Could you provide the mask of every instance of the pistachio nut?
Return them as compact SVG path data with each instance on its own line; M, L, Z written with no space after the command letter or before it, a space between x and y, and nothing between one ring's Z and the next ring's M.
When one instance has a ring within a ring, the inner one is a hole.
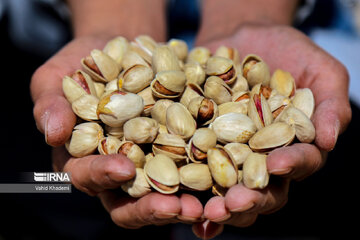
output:
M315 128L313 124L309 118L300 110L294 107L288 107L280 114L277 120L277 121L284 122L294 127L295 129L295 133L298 140L303 143L311 143L315 138Z
M87 94L90 95L97 95L94 83L89 75L84 72L80 70L78 70L71 76L66 76L63 78L62 85L63 91L66 98L70 103L74 102L77 99L83 95Z
M83 119L88 121L95 120L99 120L99 118L97 114L97 108L99 101L99 99L95 96L85 94L87 95L83 95L72 103L72 109L75 114L79 117Z
M211 54L210 50L204 47L194 47L189 53L186 62L188 63L193 62L197 62L203 67L205 67L206 63L210 57L211 55Z
M227 84L231 84L235 81L237 76L237 72L235 67L233 61L227 58L214 56L209 58L206 64L206 74L209 76L216 76L220 78Z
M87 123L82 123L75 126L70 139L65 144L67 150L72 156L77 157L83 157L88 155L92 153L97 149L99 141L103 136L103 131L102 127L98 124L93 122L85 122Z
M304 112L306 116L307 116L310 120L312 116L315 108L315 100L312 91L308 88L305 88L301 89L297 89L294 96L291 100L293 106L299 109L303 112Z
M278 70L275 70L270 80L270 87L273 89L277 90L278 93L286 97L290 97L294 95L296 87L295 85L295 81L291 73L284 71L280 69L276 69Z
M256 127L253 121L247 116L243 114L239 113L229 113L220 116L216 118L214 122L210 124L210 128L214 131L217 136L218 141L225 144L232 142L246 143L256 132Z
M85 71L96 81L104 82L108 82L114 79L116 79L121 70L117 62L108 55L103 52L103 51L96 49L95 49L91 51L90 55L85 58L81 59L81 63Z
M97 108L97 113L102 122L112 127L119 127L123 125L126 121L140 115L144 108L143 100L140 96L136 94L119 91L115 91L100 99L99 104Z
M168 43L167 45L172 49L180 61L185 61L186 58L188 53L188 48L186 42L182 40L178 39L171 39Z
M248 111L248 104L243 102L226 102L228 103L224 103L218 106L219 114L219 116L229 113L241 113L246 115Z
M251 88L255 85L259 83L261 83L264 85L269 85L270 79L270 71L268 65L258 56L252 54L248 54L244 59L242 63L242 68L243 76L247 79L248 83Z
M289 145L295 137L295 128L285 123L281 122L277 122L269 125L261 129L254 134L249 141L249 146L253 151L258 152L269 152L276 148L277 148Z
M276 119L282 111L288 107L291 103L289 98L279 94L269 98L268 101L269 106L273 116L273 119Z
M194 133L196 129L196 122L188 110L180 103L175 102L167 108L166 115L166 126L169 132L180 136L185 140L189 139Z
M224 148L229 152L230 152L234 159L234 161L237 165L238 167L242 166L242 165L250 153L252 153L252 151L248 145L247 144L237 143L229 143L224 146Z
M204 83L206 75L205 71L198 62L189 62L191 63L186 63L184 67L184 71L187 81L187 83L193 83L198 85L202 85Z
M116 152L125 156L131 160L135 165L136 168L143 168L145 163L145 155L143 151L138 145L131 141L127 141L125 140L120 143Z
M186 150L186 144L185 142L180 136L172 134L164 133L160 133L154 141L152 146L152 150L155 155L159 154L163 154L169 157L175 161L175 163L179 163L180 164L186 161L187 157Z
M278 93L277 91L272 89L272 88L268 86L264 86L263 84L259 83L252 87L251 91L250 92L250 96L252 96L256 94L258 95L262 94L265 98L266 99L268 99L275 95L279 94Z
M121 64L125 53L128 49L129 48L129 44L126 38L119 36L112 39L108 42L107 43L104 48L103 51L105 53L115 60L117 64L121 67Z
M267 156L264 154L254 153L250 153L243 165L243 181L246 187L252 189L261 189L265 188L268 184L269 180L269 174L267 171L267 167L266 160Z
M191 163L184 166L183 166L179 169L180 181L180 182L186 189L198 191L203 191L207 190L211 188L213 184L212 177L209 168L207 164L199 164Z
M160 100L156 101L152 109L151 110L151 117L156 120L159 124L164 125L166 125L166 113L167 109L170 105L174 103L172 100L168 99L158 99Z
M125 123L123 128L124 130L124 136L126 140L132 141L138 144L147 143L152 143L158 134L159 126L158 122L156 120L146 117L137 117L129 120Z
M99 153L103 155L116 154L118 153L118 149L121 143L120 139L117 138L112 136L106 136L108 137L104 137L99 141L98 148Z
M137 93L137 94L143 98L144 104L144 109L141 115L144 116L150 116L152 108L153 108L156 102L156 100L153 95L152 92L151 87L148 87L143 90Z
M181 71L181 68L179 64L179 61L176 55L172 49L165 45L161 46L158 46L155 50L152 57L152 65L154 73L156 74L163 71Z
M215 147L217 142L217 137L215 133L212 129L208 128L200 128L195 131L195 132L192 138L190 139L187 150L188 155L191 161L195 163L199 163L204 162L207 158L207 151L211 148Z
M151 68L146 66L140 65L135 65L130 68L125 70L122 75L123 80L122 87L123 90L128 92L137 93L144 89L144 88L148 87L153 79L153 72Z
M248 107L248 116L252 119L256 126L258 130L266 126L270 125L273 121L273 116L268 103L263 95L264 94L257 95L259 94L253 94L255 95L251 95L249 100Z
M228 85L220 78L216 76L212 76L208 78L207 79L204 86L204 95L208 98L210 98L214 100L216 104L220 105L221 104L227 102L231 102L232 98L232 91Z
M240 92L236 92L233 94L232 101L235 102L239 102L243 103L248 104L250 97L250 93L247 91L238 91Z
M189 111L195 119L198 125L200 126L207 125L214 121L215 119L219 114L218 108L216 103L211 99L200 96L199 97L193 98L190 102L188 106Z
M229 152L221 146L217 146L217 147L209 149L207 153L208 157L208 165L212 176L216 183L225 188L229 188L237 183L238 179L238 170L236 165L234 162L233 158Z
M122 190L128 193L131 197L138 198L139 198L146 195L147 193L151 192L151 190L150 186L146 180L144 170L140 168L136 168L136 173L135 178L129 181L128 181L121 185Z
M186 87L180 99L180 103L181 103L186 107L188 107L189 104L192 99L200 96L204 96L204 93L202 89L198 84L193 83L190 83L186 84Z
M158 72L153 80L150 85L154 95L159 98L175 98L179 97L184 90L186 80L185 75L182 71L174 70L172 71L166 71Z
M180 178L179 173L176 165L172 159L162 154L155 155L151 160L146 162L144 167L145 177L148 183L156 190L164 194L170 194L174 193L179 190Z

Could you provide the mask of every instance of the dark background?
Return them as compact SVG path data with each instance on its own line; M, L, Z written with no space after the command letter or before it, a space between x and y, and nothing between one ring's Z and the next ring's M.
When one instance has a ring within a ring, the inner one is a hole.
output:
M358 197L359 156L358 158L360 112L358 107L352 104L353 119L345 133L340 136L336 148L330 153L326 164L319 172L300 182L293 182L290 189L288 203L283 209L271 215L261 216L253 226L243 229L226 226L224 233L215 239L243 239L326 239L340 235L342 239L357 235ZM32 113L33 104L29 92L29 85L32 73L61 46L71 39L69 24L44 4L37 4L36 9L41 17L50 18L62 29L66 29L61 38L50 50L37 52L31 51L15 42L11 34L11 17L7 14L1 19L0 24L1 90L3 100L1 118L2 131L0 172L8 174L20 172L51 171L51 148L45 144L43 135L37 130ZM157 239L170 239L170 234L175 239L185 239L189 234L189 226L184 231L184 235L174 236L175 225L159 227L145 227L140 230L125 230L115 226L97 198L89 197L73 188L73 194L0 194L0 239L127 239L130 233L131 238L136 239L153 236ZM188 11L179 11L175 5L170 5L175 11L168 15L171 25L170 36L177 37L181 35L191 36L198 27L195 9L188 7ZM331 24L336 11L330 1L319 1L315 13L299 27L305 32L313 25L325 27Z

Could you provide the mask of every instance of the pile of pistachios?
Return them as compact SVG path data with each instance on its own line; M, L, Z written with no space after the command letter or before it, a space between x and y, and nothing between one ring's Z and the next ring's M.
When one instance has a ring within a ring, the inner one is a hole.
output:
M219 47L213 55L205 47L196 47L189 51L186 43L178 39L173 39L166 43L158 43L148 36L140 35L133 41L129 41L123 37L117 37L108 42L103 50L94 49L81 60L82 70L78 70L71 76L63 77L63 91L78 119L79 124L75 126L71 137L66 144L67 151L74 157L82 157L92 154L123 154L133 161L136 167L136 177L122 185L122 189L133 197L141 197L154 189L165 194L175 193L180 189L199 191L206 191L211 189L214 194L223 196L230 187L241 182L248 188L265 188L270 180L266 164L267 154L274 149L288 145L295 141L310 143L315 139L315 129L311 120L315 105L313 95L310 89L296 89L293 76L288 72L278 69L271 74L268 65L258 56L252 54L246 56L241 61L237 50L226 46Z

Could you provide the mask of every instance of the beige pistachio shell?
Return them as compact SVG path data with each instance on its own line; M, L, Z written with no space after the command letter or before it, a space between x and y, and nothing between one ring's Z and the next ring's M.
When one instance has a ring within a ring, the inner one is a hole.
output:
M249 91L240 91L233 93L232 100L234 102L248 103L250 98L250 94Z
M107 95L111 94L112 92L121 90L121 88L123 80L122 78L118 78L120 79L115 79L107 83L106 83L104 91L100 98L101 99Z
M97 93L95 88L94 83L89 75L84 72L80 70L78 70L71 76L66 76L63 78L62 85L63 91L65 96L70 103L74 102L75 100L84 95L88 95L88 94L97 96Z
M143 98L144 104L144 109L141 115L144 116L150 116L152 108L153 108L156 102L156 100L153 95L152 92L151 87L148 87L138 93L137 94Z
M168 131L166 126L167 125L159 124L159 131L158 129L159 134L162 133L168 133Z
M234 159L235 164L236 163L238 167L242 166L242 165L250 153L252 153L252 151L250 148L247 144L237 143L229 143L224 146L224 147L227 151L231 153Z
M170 194L174 193L178 190L180 182L180 178L178 170L176 165L172 159L162 154L158 154L153 158L147 162L146 162L144 167L145 177L148 183L156 190L164 194Z
M138 53L130 49L128 49L125 53L121 64L123 69L128 69L135 65L141 65L151 67L150 63L146 62Z
M163 154L169 157L175 161L176 162L180 162L186 159L187 158L186 149L186 143L180 136L172 134L162 133L157 136L157 137L153 143L152 148L152 150L155 155L159 154Z
M172 49L180 61L185 61L186 58L188 53L188 48L186 42L182 40L178 39L171 39L168 43L167 45Z
M226 84L231 84L235 81L237 74L233 61L227 58L215 56L209 58L206 64L206 74L209 76L217 76L221 78Z
M294 107L288 107L281 113L277 119L277 121L284 122L294 127L296 132L295 133L297 138L300 142L307 143L311 143L315 138L315 128L313 124L309 118L300 110Z
M110 94L105 96L101 100L100 98L99 104L97 109L97 113L102 122L112 127L119 127L123 125L127 120L131 119L140 115L144 108L144 104L143 100L140 96L136 94L119 91L115 91Z
M93 122L85 122L87 123L82 123L75 126L70 139L65 144L67 150L72 156L77 157L83 157L89 155L94 152L97 148L100 140L103 136L103 131L102 127L98 124Z
M184 90L186 81L185 75L182 71L178 71L172 70L174 71L166 71L158 72L153 80L150 85L154 95L159 98L175 98L179 97ZM157 83L158 84L162 85L159 87L157 87Z
M129 181L128 181L121 185L122 190L128 193L131 197L138 198L139 198L146 195L147 193L151 192L151 190L150 186L146 180L144 170L140 168L136 168L136 174L135 178Z
M148 143L152 143L156 137L158 133L159 125L156 120L150 118L144 117L137 117L129 120L125 123L123 128L124 130L124 136L126 140L132 141L135 143L139 144Z
M108 82L116 78L117 78L118 74L120 73L121 69L115 60L113 59L102 51L97 49L95 49L91 51L90 55L95 64L99 70L101 74L99 74L90 68L86 63L86 61L84 57L81 61L81 63L84 69L94 80L102 82Z
M225 188L229 188L237 183L238 179L238 170L236 165L231 154L227 150L220 146L213 148L209 149L207 153L208 155L208 165L212 176L216 183Z
M196 122L188 110L180 103L175 102L167 108L166 115L166 126L169 132L173 134L179 135L185 140L189 139L194 133L196 129Z
M166 125L166 111L169 106L174 103L172 100L168 99L158 99L160 100L156 101L152 109L151 110L151 117L156 120L159 124L164 125Z
M263 85L264 84L259 83L252 87L251 91L250 92L250 96L254 96L256 94L260 95L261 94L267 99L268 99L274 96L279 94L276 90L271 88L271 87Z
M128 50L129 46L129 44L126 38L119 36L110 40L105 46L103 50L104 54L105 53L115 60L120 67L121 67L122 60L126 51Z
M306 116L307 116L310 120L312 116L315 108L315 102L313 94L311 90L307 88L302 88L304 89L297 89L295 94L291 101L294 107L295 107L299 109L303 112L304 112Z
M211 99L202 97L203 96L199 96L199 97L194 98L189 102L188 109L189 111L195 119L198 125L202 126L207 125L214 121L217 116L218 118L219 112L218 107L216 103Z
M268 152L276 148L289 145L295 137L295 128L285 123L281 122L276 122L265 127L256 132L249 141L249 146L253 151L258 152Z
M248 116L252 119L258 130L259 130L264 127L270 125L273 121L273 116L268 103L264 96L261 93L259 97L259 95L255 94L249 99L248 108Z
M232 98L232 90L227 85L221 78L214 76L210 76L206 81L204 87L204 95L207 97L212 99L219 105L226 102L231 102Z
M101 97L105 91L105 84L100 82L94 82L94 86L96 91L96 95L98 98L102 98Z
M226 102L228 103L224 103L218 106L219 114L219 116L229 113L239 113L247 115L248 109L248 104L243 102Z
M223 57L226 58L231 59L234 63L235 65L240 64L240 60L239 53L237 50L237 49L229 47L224 46L220 46L216 51L214 55L215 56Z
M270 87L273 89L277 90L278 93L286 97L290 97L294 95L296 87L295 86L295 81L291 73L281 70L282 69L279 69L275 70L270 80Z
M152 57L152 65L154 73L156 74L163 71L181 71L181 68L179 64L179 61L176 55L172 49L165 45L161 45L163 46L158 46L155 50Z
M207 60L210 58L211 54L210 50L204 47L194 47L189 53L186 62L197 62L203 67L205 67Z
M204 191L211 188L213 184L212 178L208 165L204 164L200 164L190 163L190 164L183 166L179 169L180 181L180 183L188 189L199 191Z
M279 94L278 94L274 96L273 96L268 99L268 103L274 119L276 119L282 111L288 107L291 103L289 98Z
M189 104L192 99L197 97L205 95L201 87L198 85L194 83L188 83L186 86L185 90L182 95L180 99L180 103L181 103L186 107L188 107Z
M242 170L238 170L238 184L241 184L243 181L243 171Z
M226 194L228 190L228 188L221 187L219 184L215 183L212 187L212 193L217 196L224 197L225 197Z
M107 136L112 136L117 138L120 139L124 136L123 130L123 126L119 127L111 127L107 125L105 125L105 131Z
M269 180L269 174L267 171L267 167L266 160L267 156L264 154L254 153L250 153L243 165L243 181L246 187L252 189L261 189L265 188L268 184Z
M195 132L193 136L190 140L187 148L187 152L189 157L191 161L195 163L199 163L204 162L207 158L207 153L208 149L215 147L217 142L217 137L215 133L212 129L208 128L200 128L195 131Z
M256 132L256 127L252 120L247 116L243 114L239 113L230 113L217 117L213 123L211 123L210 128L214 131L217 136L218 141L225 144L232 142L246 143Z
M232 91L235 92L243 91L247 91L249 90L249 86L247 80L243 77L242 73L238 73L236 79L234 83L230 85Z
M242 69L243 75L247 80L250 87L251 88L255 85L259 83L261 83L264 85L269 85L270 81L270 71L268 65L258 56L252 54L248 54L244 59L242 63Z
M136 168L143 168L145 163L145 155L143 151L138 145L131 141L127 141L125 140L120 143L117 149L117 153L121 154L127 157L128 158L135 164Z
M122 78L123 78L122 88L123 90L128 92L137 93L144 89L144 88L148 87L153 79L153 72L151 68L146 66L140 65L135 65L130 68L124 71Z
M121 141L119 138L111 136L106 136L108 137L103 137L99 142L98 146L98 150L101 155L117 154L118 153L118 149L121 143Z
M154 158L155 154L152 152L151 152L145 155L145 162L147 162Z
M152 59L153 53L158 45L150 36L146 35L139 35L139 36L135 38L134 42L131 42L131 49L139 54L146 62L151 63L152 61Z
M99 118L97 114L97 105L98 107L99 99L95 96L86 94L82 96L76 100L72 103L72 109L75 114L79 117L83 119L88 121L95 120L99 120Z
M184 65L184 72L186 76L187 82L188 83L193 83L198 85L202 85L204 83L206 75L205 71L198 62L191 62Z

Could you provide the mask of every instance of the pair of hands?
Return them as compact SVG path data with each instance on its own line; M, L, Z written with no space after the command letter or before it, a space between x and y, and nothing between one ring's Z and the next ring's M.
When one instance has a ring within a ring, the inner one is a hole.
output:
M238 48L241 58L250 53L260 55L269 65L272 70L279 68L291 72L295 79L298 88L311 88L314 94L316 106L314 115L312 120L316 129L315 145L299 143L272 151L267 158L268 170L273 176L268 187L262 190L251 190L239 184L230 188L225 197L213 197L203 206L197 198L189 194L173 195L164 195L154 192L139 199L128 197L118 196L116 192L111 190L119 187L123 181L131 179L135 173L134 164L122 155L111 155L107 156L93 155L80 158L74 158L67 154L63 145L70 136L76 120L70 105L63 95L61 82L62 78L80 68L80 59L88 54L94 48L102 49L105 44L111 37L88 36L74 39L36 71L32 79L31 88L34 104L34 116L39 130L44 133L47 143L53 146L53 165L55 170L70 172L74 186L90 195L98 196L116 224L126 228L138 228L145 225L159 225L177 222L192 223L195 235L204 238L211 238L222 232L224 224L243 227L253 224L259 214L268 214L278 210L286 203L290 180L300 180L312 174L323 166L328 151L334 148L339 134L345 129L351 118L351 112L348 97L348 76L345 67L317 46L299 31L287 26L244 25L232 35L199 44L213 51L221 45Z

